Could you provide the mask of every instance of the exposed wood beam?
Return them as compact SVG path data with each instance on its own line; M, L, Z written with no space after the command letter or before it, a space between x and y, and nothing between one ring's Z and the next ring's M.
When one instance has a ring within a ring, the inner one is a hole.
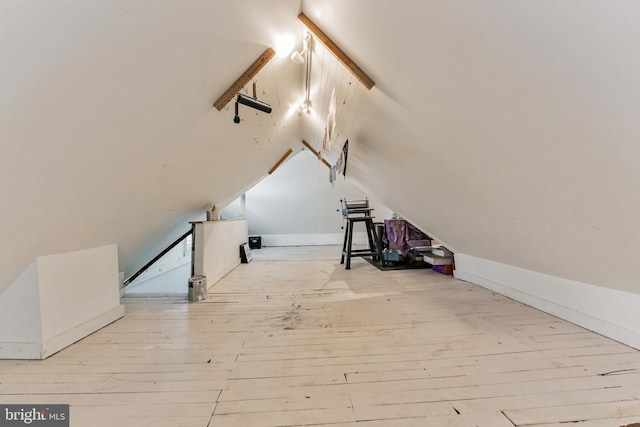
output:
M375 82L344 52L309 18L302 12L298 16L298 18L323 44L346 68L350 70L359 81L369 90L375 85Z
M291 148L280 158L280 159L271 169L268 173L270 175L280 166L293 151Z
M333 167L325 160L325 159L321 157L319 152L314 149L309 143L304 140L302 140L302 144L320 160L329 168Z
M241 91L244 86L249 83L262 68L272 59L275 54L274 48L268 47L260 56L226 91L213 105L219 111L221 111L237 93Z

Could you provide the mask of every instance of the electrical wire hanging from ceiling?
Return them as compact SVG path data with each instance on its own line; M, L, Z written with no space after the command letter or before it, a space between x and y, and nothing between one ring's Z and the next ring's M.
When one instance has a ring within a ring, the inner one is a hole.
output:
M305 103L305 112L309 115L311 106L310 101L311 74L311 64L312 60L311 49L312 38L310 32L306 32L303 42L304 48L306 55L306 62L305 60L306 69L305 88L306 86Z
M305 64L305 97L303 102L299 109L299 113L311 114L310 88L311 84L311 75L312 57L311 48L312 38L311 34L308 30L303 37L303 50L300 52L293 52L291 56L291 60L298 65Z

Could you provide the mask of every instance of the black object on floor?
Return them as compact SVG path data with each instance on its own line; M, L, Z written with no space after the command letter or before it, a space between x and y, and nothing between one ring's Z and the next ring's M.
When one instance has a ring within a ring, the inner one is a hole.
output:
M261 236L249 236L249 245L250 249L261 249Z
M367 256L360 257L377 268L381 271L403 270L408 269L423 269L427 268L431 269L433 265L426 263L419 265L409 265L405 262L397 262L399 263L391 262L386 261L385 265L381 265L378 261Z
M371 256L379 260L383 259L382 249L380 245L380 239L377 237L374 224L371 216L363 216L359 217L345 217L346 223L345 233L340 264L345 264L345 269L350 269L350 265L351 257L364 256ZM352 249L353 237L353 228L355 223L364 221L368 239L368 249Z

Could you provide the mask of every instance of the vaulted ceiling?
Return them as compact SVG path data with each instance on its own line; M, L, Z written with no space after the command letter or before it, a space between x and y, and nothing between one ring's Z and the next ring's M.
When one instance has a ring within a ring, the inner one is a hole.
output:
M637 2L462 0L290 0L142 1L22 2L17 0L0 3L0 198L0 290L4 289L36 256L118 243L122 271L137 263L135 258L167 231L202 212L212 203L222 205L260 180L289 148L299 151L302 138L319 147L331 89L336 86L340 137L350 141L348 179L459 252L570 279L640 293L635 267L635 243L640 240L640 198L632 186L640 180L640 64ZM256 77L259 97L274 107L271 115L241 107L242 123L233 124L233 107L218 111L211 105L280 33L295 34L300 49L304 26L295 18L302 9L377 83L369 92L316 43L312 65L312 115L297 116L295 108L304 95L304 69L285 58L274 58Z

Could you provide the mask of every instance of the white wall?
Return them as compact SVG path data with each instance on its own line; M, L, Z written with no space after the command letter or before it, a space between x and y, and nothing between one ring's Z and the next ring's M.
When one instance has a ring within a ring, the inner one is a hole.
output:
M0 295L0 301L2 326L0 335L0 358L45 358L123 316L125 307L119 304L119 279L116 244L86 250L40 257L22 274L16 282Z
M361 102L346 105L355 118L349 132L351 176L359 186L457 252L563 278L638 294L637 244L640 240L640 193L627 187L640 181L640 125L636 113L640 108L640 57L637 53L640 37L634 17L640 15L640 2L622 0L614 2L580 1L553 2L488 0L480 2L461 1L388 2L383 0L362 1L309 0L304 9L378 83ZM319 133L317 124L305 123L304 135L310 139ZM383 22L388 31L380 31L375 22ZM317 67L317 74L327 73L327 67ZM313 91L323 92L317 79ZM322 99L312 99L315 106L323 105Z
M225 220L200 222L195 224L194 235L195 252L193 256L194 275L205 275L207 279L207 286L211 287L227 274L240 264L240 254L239 249L240 245L247 242L248 234L248 228L246 219L237 219L235 220Z
M455 254L456 268L454 277L477 284L539 309L636 348L640 350L640 315L638 309L640 305L640 295L551 276L516 267L490 261L463 254Z
M227 205L219 212L221 219L231 219L246 218L246 198L244 193L242 195ZM216 208L220 210L220 207Z
M188 287L188 280L191 274L191 238L187 237L184 241L168 252L155 263L124 288L124 295L129 296L172 295L187 294Z
M38 281L37 262L33 261L22 273L11 286L0 293L0 358L13 358L17 359L34 358L39 358L42 338L42 325L40 313L40 304L38 288Z
M159 274L144 280L133 282L124 288L124 295L128 297L163 296L166 295L186 295L188 291L188 281L191 275L191 261L163 271Z
M369 92L319 49L313 61L312 115L299 120L293 112L302 97L301 70L285 58L272 60L257 77L260 97L275 107L271 116L241 108L242 124L233 124L233 108L217 112L211 103L270 45L277 30L303 33L297 17L301 0L222 2L200 1L109 2L91 1L42 6L40 2L14 2L0 13L0 56L12 65L0 68L0 199L6 201L0 221L0 290L6 290L37 257L118 242L121 270L134 269L149 259L135 258L175 224L217 202L230 201L269 170L289 147L298 147L301 136L317 147L321 140L331 86L337 84L341 141L350 138L349 177L356 185L458 252L569 280L640 294L636 262L640 228L640 192L629 189L640 180L640 127L636 112L640 110L639 2L631 0L609 2L585 0L533 1L304 0L304 11L377 82ZM606 244L606 264L599 247Z
M271 175L246 192L246 212L250 235L261 235L264 246L281 246L342 244L344 234L340 200L346 197L348 200L363 199L368 196L340 174L332 187L329 181L329 169L306 149L298 152L281 166ZM390 211L380 203L374 200L370 200L377 222L390 217ZM356 241L362 243L366 242L366 236L363 230L357 233Z
M111 2L88 0L79 4L61 2L45 5L34 2L13 2L0 13L0 58L4 59L0 74L0 196L6 202L0 220L0 290L4 290L37 256L78 250L118 242L120 269L130 274L151 258L139 255L151 246L167 247L157 239L173 240L181 234L165 235L175 224L187 221L214 201L221 203L236 196L236 192L265 174L289 147L299 141L299 126L287 112L298 96L300 69L286 58L273 58L256 77L260 98L273 106L272 115L241 107L242 124L233 123L233 107L219 111L211 105L273 42L276 30L297 31L300 0L232 2L195 1Z

